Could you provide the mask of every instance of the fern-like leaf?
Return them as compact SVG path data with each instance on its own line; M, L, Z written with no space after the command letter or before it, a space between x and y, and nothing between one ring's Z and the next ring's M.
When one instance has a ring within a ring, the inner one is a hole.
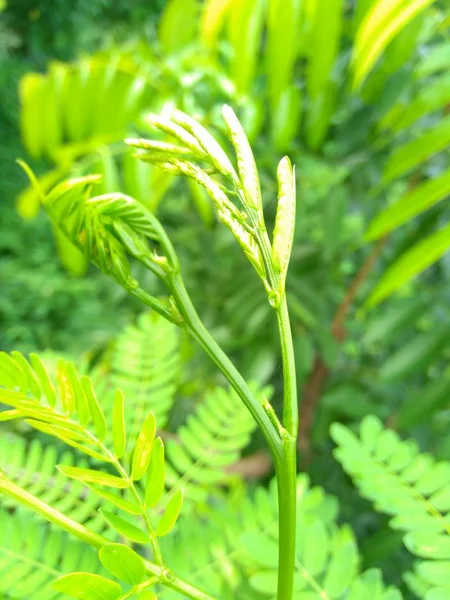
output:
M5 594L5 599L18 600L62 600L62 596L53 588L53 583L56 578L72 571L83 570L99 572L101 568L96 552L86 545L72 538L65 533L36 520L28 513L15 513L14 517L0 509L0 592Z
M117 338L114 344L110 358L106 357L93 374L97 387L106 393L105 411L107 416L112 412L112 396L108 389L118 387L122 389L127 399L127 408L125 416L129 435L134 438L138 433L142 420L150 410L154 412L159 428L165 427L170 409L174 404L181 363L180 340L178 329L155 312L141 314L136 324L128 326Z
M84 487L80 481L67 479L61 472L56 470L56 464L70 467L76 463L80 468L88 465L87 461L81 459L68 449L63 452L53 444L45 445L37 438L33 439L29 444L21 437L10 434L5 434L0 437L0 456L8 456L8 461L2 461L1 466L5 476L13 482L71 518L89 527L92 531L101 532L105 529L105 523L98 511L101 501L99 497ZM0 496L0 504L7 508L16 505L6 497Z
M167 483L171 488L171 494L181 487L185 488L187 498L195 502L204 502L210 493L218 490L218 486L226 484L230 477L226 472L226 467L234 463L240 456L241 450L248 445L251 435L256 427L256 423L238 396L234 391L216 388L207 393L192 415L188 416L186 423L177 430L177 440L169 439L166 443L167 465Z
M404 539L405 546L414 555L423 559L415 565L418 576L422 581L423 597L428 600L444 597L443 593L450 593L448 586L450 579L450 462L436 462L431 455L420 453L417 445L413 440L402 441L394 431L384 428L378 418L370 416L362 420L359 438L347 428L339 424L332 425L332 435L338 446L334 454L354 480L361 494L374 502L376 510L393 516L389 524L393 528L405 532Z
M67 465L57 465L58 470L70 479L78 481L107 502L100 512L113 531L133 541L141 543L151 543L156 561L163 564L156 537L166 535L175 525L181 506L182 490L166 504L156 528L149 522L147 496L135 482L144 478L151 464L156 424L154 415L150 412L142 424L140 432L130 453L126 452L127 436L123 413L124 397L121 391L117 390L115 403L119 410L113 410L112 423L107 423L91 382L87 376L80 377L72 364L61 360L57 366L56 385L38 357L33 355L31 364L18 352L11 354L0 354L0 382L5 387L0 387L0 401L12 407L14 418L23 417L30 426L56 438L105 465L89 469ZM12 493L11 489L16 487L6 476L3 469L0 473L0 489L8 495L21 499L20 494ZM152 486L154 482L147 477L145 486ZM123 455L132 457L131 465L127 458L123 459ZM163 471L163 465L158 461L158 468ZM158 437L158 446L162 448L162 441ZM108 503L113 506L113 511L109 510ZM151 508L159 503L159 497ZM34 505L31 499L27 505ZM155 467L151 471L155 477ZM122 517L118 512L126 513ZM115 470L117 475L109 471Z

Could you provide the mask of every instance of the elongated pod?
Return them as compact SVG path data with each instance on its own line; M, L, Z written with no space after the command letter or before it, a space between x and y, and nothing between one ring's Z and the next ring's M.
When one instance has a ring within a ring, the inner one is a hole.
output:
M278 185L278 201L275 225L273 233L273 241L272 258L274 267L279 275L279 291L282 296L285 291L285 283L294 237L296 201L295 172L289 159L286 155L279 163L277 171Z

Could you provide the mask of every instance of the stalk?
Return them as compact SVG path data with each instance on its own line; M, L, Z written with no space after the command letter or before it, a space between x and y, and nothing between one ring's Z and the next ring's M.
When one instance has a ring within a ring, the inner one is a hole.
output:
M187 292L181 277L177 274L173 278L171 288L177 304L181 308L187 324L188 331L217 366L240 397L256 421L271 451L275 462L282 458L282 445L280 437L267 413L229 358L223 351L206 328L197 313Z
M279 518L279 559L277 600L292 600L293 590L295 564L296 510L296 443L298 428L298 410L295 359L286 297L285 293L277 310L277 318L282 355L283 375L283 407L282 424L284 429L282 443L282 459L275 463L276 469L278 488Z
M279 559L277 600L292 600L295 563L296 499L296 440L298 425L298 412L294 353L286 297L284 296L277 311L277 316L282 354L284 393L283 418L283 431L281 440L276 427L265 410L257 400L236 368L211 335L201 321L178 274L172 280L172 291L178 305L182 310L189 332L214 362L241 398L254 417L269 446L274 460L278 484L279 522Z

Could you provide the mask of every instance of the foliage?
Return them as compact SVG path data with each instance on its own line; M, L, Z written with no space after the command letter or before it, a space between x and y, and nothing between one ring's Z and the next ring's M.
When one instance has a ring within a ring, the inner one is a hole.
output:
M228 143L217 105L233 104L251 140L261 182L266 227L270 232L275 222L275 164L286 149L296 166L298 197L295 234L287 288L302 405L300 460L314 481L341 498L341 519L349 521L360 543L363 568L382 567L384 579L400 587L406 599L431 593L421 574L411 569L401 534L358 498L330 458L329 425L342 420L353 429L366 414L373 414L408 435L439 460L449 460L448 419L448 229L446 212L448 136L448 41L445 3L367 1L333 2L328 15L317 2L213 1L184 3L183 36L172 35L180 26L179 2L169 2L157 29L158 43L147 45L153 34L149 6L129 14L119 3L102 9L102 29L83 25L68 12L63 26L56 11L28 24L21 49L10 46L1 70L0 128L2 132L0 194L5 201L0 236L2 348L29 351L51 347L73 357L90 348L77 365L93 379L108 420L112 417L115 386L123 387L130 410L125 414L131 439L135 440L145 413L154 409L166 447L166 472L170 488L177 475L194 474L176 530L161 540L174 571L201 585L201 574L213 573L204 586L224 597L263 597L244 582L262 571L264 586L273 581L272 564L234 562L239 523L224 543L221 527L234 519L244 495L239 480L197 458L210 442L201 447L190 428L210 401L209 420L218 399L237 410L237 397L223 387L209 364L172 329L154 313L111 343L111 336L139 312L139 302L91 270L83 280L68 276L56 261L52 231L42 214L25 223L15 215L11 200L17 195L22 216L35 214L39 200L30 189L19 195L23 180L11 163L25 152L17 138L15 80L28 69L22 88L32 88L20 117L31 125L29 139L42 154L32 165L50 184L100 171L104 183L93 188L97 195L119 190L157 211L183 266L183 278L202 319L247 380L273 384L272 404L281 409L281 361L272 314L259 282L243 266L231 233L218 225L207 193L193 180L186 185L147 162L134 160L122 137L155 136L146 117L152 112L171 119L173 105L195 116L224 144ZM6 436L16 456L48 457L61 457L62 447L50 445L25 428L26 443ZM72 274L85 271L87 262L54 231L60 257ZM257 435L246 449L253 422L241 416L242 443L216 460L251 452L261 444ZM156 396L148 373L125 352L130 347L167 382ZM164 293L155 279L131 261L132 275L144 289ZM76 88L79 106L50 92L59 85ZM119 127L106 109L112 93L123 120ZM20 3L8 3L7 26L16 37L20 28L10 18ZM137 112L125 110L139 86L144 86ZM33 466L26 462L11 475L17 483ZM175 548L189 541L194 551L185 560ZM67 494L67 511L77 513L78 495ZM81 21L100 8L79 3ZM218 482L206 488L199 479L212 471ZM196 449L192 454L178 435L183 430ZM101 500L84 487L84 496L95 507ZM13 421L2 426L22 435L25 429ZM59 106L58 112L42 114L32 107ZM95 522L102 533L109 526L98 513ZM200 529L211 542L207 550L197 537ZM42 31L58 24L58 35L42 35ZM53 489L55 503L64 500L61 488ZM40 478L52 490L51 470ZM339 534L334 524L327 531L327 541ZM379 576L372 569L363 577L375 582ZM137 32L146 34L145 45L134 40ZM168 340L164 359L156 347ZM177 594L166 589L157 591L162 598ZM39 62L18 62L19 54ZM399 574L407 571L408 590ZM212 508L221 506L211 524ZM92 53L79 58L80 47ZM77 452L70 459L82 466ZM179 461L172 464L168 447ZM82 488L74 479L66 486ZM83 133L73 135L75 122ZM100 123L107 138L98 136ZM126 46L109 43L126 39Z
M406 581L418 597L427 599L442 598L448 595L449 567L449 530L447 522L450 466L448 462L436 462L431 455L420 453L417 444L412 440L402 441L394 431L384 428L377 418L367 417L361 422L360 439L342 425L334 424L331 434L338 445L335 455L354 479L362 495L373 501L376 510L392 515L390 526L405 533L403 540L406 547L412 554L424 560L415 563L414 572L405 574Z

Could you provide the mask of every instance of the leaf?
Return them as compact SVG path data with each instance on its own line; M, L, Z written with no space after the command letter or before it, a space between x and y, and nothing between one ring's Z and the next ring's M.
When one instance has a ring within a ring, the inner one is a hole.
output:
M30 364L26 359L20 352L16 351L12 351L11 356L14 360L20 367L25 374L26 374L28 386L26 392L29 389L36 399L40 400L42 395L40 386L36 375Z
M435 44L427 49L427 52L418 63L414 71L414 74L417 79L421 79L441 71L446 71L450 62L450 43L447 41Z
M387 129L393 133L397 133L409 127L419 119L446 106L450 100L450 75L446 73L433 79L419 90L409 102L404 101L395 105L379 122L378 127L380 130Z
M75 397L76 410L81 426L86 427L90 421L91 417L88 402L78 374L73 363L67 363L67 371L73 392Z
M398 412L396 422L400 429L409 429L423 422L437 411L445 406L445 404L450 396L450 382L445 376L441 376L435 381L431 381L424 387L422 387L407 397L402 404Z
M191 42L195 39L197 27L197 17L199 8L198 3L194 0L170 0L166 4L162 15L159 22L158 35L160 43L165 53L169 54L181 51Z
M53 587L59 592L80 600L116 600L122 592L120 585L101 576L90 573L86 573L78 572L63 576L54 582Z
M147 589L139 592L137 596L137 600L157 600L157 596L156 595L153 591Z
M302 110L302 94L301 90L293 86L287 86L279 95L276 104L272 107L271 136L274 146L277 151L284 152L288 149L299 134L299 126Z
M131 585L136 585L141 583L145 575L145 565L143 559L134 551L130 548L122 544L108 544L99 549L99 558L104 567L115 577L120 580Z
M259 55L264 22L265 10L265 2L262 0L241 0L237 1L233 1L229 15L228 24L228 39L233 49L233 59L231 67L232 77L238 92L243 94L248 93L255 78Z
M378 214L371 223L365 237L367 241L372 241L380 238L433 206L447 197L450 193L450 169L449 169L437 177L426 181L410 190L397 201L391 205L385 210Z
M154 413L151 412L144 421L141 431L136 442L132 460L132 465L131 478L134 480L139 480L144 476L150 463L151 457L152 447L156 431L156 421Z
M20 119L21 136L27 151L33 158L40 158L43 150L44 139L42 135L41 122L41 114L44 109L46 80L44 76L36 73L28 73L21 78L19 85L19 94L21 106Z
M183 500L183 490L177 490L173 495L170 500L160 520L156 529L156 534L158 537L162 537L168 534L172 529L174 527L180 513Z
M415 336L409 343L403 344L395 354L391 355L384 365L380 369L379 376L382 381L390 381L403 378L428 366L433 359L442 352L447 345L448 339L450 332L450 325L443 323L440 328L434 328L424 333Z
M70 380L68 363L65 360L61 359L57 361L57 368L56 377L58 385L58 391L60 400L64 410L70 417L76 409L76 400L74 391Z
M335 83L332 76L332 70L338 55L342 29L344 4L343 0L329 0L325 6L321 1L314 2L315 7L309 42L309 47L315 50L309 52L306 77L306 87L309 98L306 127L306 136L309 147L313 149L319 148L327 132L333 112L334 94Z
M91 484L84 481L83 483L91 490L96 494L102 498L113 504L123 511L133 515L141 515L143 511L141 507L134 503L127 500L121 496L102 488L99 488Z
M300 27L302 0L270 0L268 8L266 54L267 52L267 69L269 96L273 107L279 104L279 99L282 93L292 85L295 63L299 49L298 39Z
M365 306L367 308L371 308L391 295L396 291L434 263L450 248L450 225L446 226L416 244L406 252L389 267L367 300Z
M88 406L98 439L102 442L105 438L107 433L107 428L105 416L96 396L92 383L89 377L84 374L81 378L81 382L86 398Z
M415 324L418 318L422 316L426 312L427 300L421 296L415 296L413 297L404 299L400 304L384 310L371 321L367 322L363 340L364 345L378 344L392 339L402 330Z
M55 389L51 380L41 360L37 354L31 353L29 357L34 370L34 372L44 395L47 401L50 406L54 407L56 403L56 394Z
M435 0L378 0L369 10L356 33L352 61L354 71L353 88L360 87L365 78L372 68L376 61L393 37L402 29L417 15Z
M123 392L118 388L115 393L114 405L112 418L113 420L112 429L114 452L117 458L121 458L125 452L126 444L126 431L125 426L124 403L124 397Z
M383 182L386 183L394 179L403 175L435 154L447 148L450 144L450 116L441 120L433 127L427 130L419 136L411 141L395 149L390 157L383 174Z
M214 50L217 39L225 17L234 0L207 0L204 5L202 11L202 17L200 27L202 43L210 50Z
M35 188L31 184L17 196L16 201L17 210L21 217L27 220L34 219L37 215L40 207L41 199ZM38 184L44 193L47 193L61 178L64 174L64 170L60 169L53 169L38 177Z
M295 173L288 157L284 157L279 163L277 172L278 184L278 201L276 217L273 235L273 245L272 256L273 264L280 277L280 294L284 295L285 283L294 237L296 202Z
M165 476L164 445L162 439L159 437L154 441L149 468L147 474L147 480L145 490L145 503L147 507L153 508L159 503L164 490Z
M71 466L57 465L58 470L68 477L79 480L83 482L91 483L119 489L129 488L130 482L122 478L106 473L99 471Z
M26 375L19 364L8 354L2 350L0 353L0 385L9 388L19 388L22 392L26 392L28 389L28 383Z
M147 532L119 516L106 509L100 509L99 511L110 526L114 529L121 535L137 543L146 544L150 542L150 538Z

